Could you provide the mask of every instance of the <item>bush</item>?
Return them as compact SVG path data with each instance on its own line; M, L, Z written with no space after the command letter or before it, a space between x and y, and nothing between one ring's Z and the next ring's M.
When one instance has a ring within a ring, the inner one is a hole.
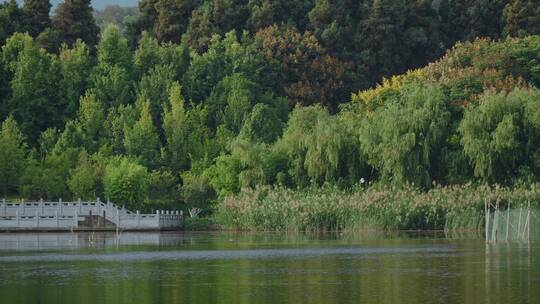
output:
M109 200L118 205L123 205L129 209L134 210L140 210L147 194L148 190L148 173L146 168L140 165L131 159L123 157L111 160L106 167L104 181L105 194Z
M72 170L67 184L74 197L86 200L92 200L99 196L99 191L101 179L100 173L101 169L100 164L90 158L90 157L86 152L82 152L79 158L79 162L76 168Z
M189 172L185 172L182 176L183 185L179 189L182 198L185 204L189 208L197 208L202 210L203 214L209 212L211 208L212 204L216 198L216 194L214 190L210 185L208 177L204 176L194 175Z

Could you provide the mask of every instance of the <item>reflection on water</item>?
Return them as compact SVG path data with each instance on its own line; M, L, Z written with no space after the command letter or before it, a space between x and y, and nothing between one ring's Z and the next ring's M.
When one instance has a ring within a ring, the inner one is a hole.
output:
M0 233L0 250L14 250L19 251L42 250L67 249L96 248L103 248L116 246L141 245L149 245L158 246L163 245L167 246L176 245L181 245L184 240L183 235L179 234L170 234L154 232L142 233L123 233L117 234L115 233L106 232L102 233Z
M494 244L486 246L481 239L448 239L432 235L335 235L220 233L127 233L118 235L110 234L0 234L0 303L280 303L533 303L540 298L540 268L538 264L539 248L528 244Z

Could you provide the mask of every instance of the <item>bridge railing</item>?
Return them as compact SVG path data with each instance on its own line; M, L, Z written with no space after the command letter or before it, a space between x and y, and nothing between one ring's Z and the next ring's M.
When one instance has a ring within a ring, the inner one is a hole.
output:
M103 216L110 222L122 229L148 229L177 228L182 225L183 214L178 211L167 211L159 210L154 214L140 214L138 210L136 214L122 207L121 208L110 202L101 202L99 199L92 202L85 202L80 200L76 202L64 202L60 200L56 202L47 202L42 200L37 202L8 202L3 199L0 203L0 228L5 227L17 227L21 228L38 227L78 227L79 216L87 216L92 215Z

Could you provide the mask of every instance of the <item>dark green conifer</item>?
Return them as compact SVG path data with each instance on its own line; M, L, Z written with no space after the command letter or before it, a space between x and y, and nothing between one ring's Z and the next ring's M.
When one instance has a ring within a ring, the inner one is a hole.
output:
M528 35L540 34L540 1L534 0L511 0L506 6L504 10L504 19L505 25L504 30L504 34L509 36L520 37Z
M35 37L51 25L51 20L49 14L50 14L51 4L49 0L25 0L23 9L26 29L32 37Z
M90 0L65 0L65 2L59 5L55 12L53 19L53 25L54 29L58 34L59 43L65 43L71 46L80 38L91 50L97 44L98 40L99 29L95 22L92 12L93 10L91 6Z

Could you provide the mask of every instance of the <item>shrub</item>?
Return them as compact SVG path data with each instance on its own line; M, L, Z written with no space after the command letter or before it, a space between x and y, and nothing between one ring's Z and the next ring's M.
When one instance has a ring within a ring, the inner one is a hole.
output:
M105 193L108 199L114 203L120 205L125 205L128 209L135 210L141 209L148 190L148 173L146 168L140 165L131 159L122 157L110 161L105 170L104 183Z

